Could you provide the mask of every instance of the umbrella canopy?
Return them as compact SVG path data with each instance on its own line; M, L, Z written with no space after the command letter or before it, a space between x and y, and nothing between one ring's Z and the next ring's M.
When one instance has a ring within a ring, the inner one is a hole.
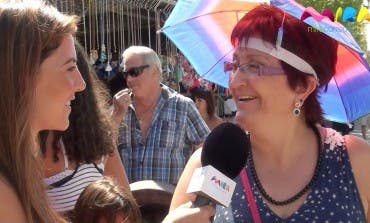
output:
M339 122L351 122L362 116L370 113L370 88L370 76L369 67L366 61L362 56L363 52L347 29L339 23L331 21L329 18L320 16L317 12L309 8L306 8L291 0L271 0L271 4L279 8L289 14L297 18L302 20L313 27L318 31L322 32L339 42L337 54L338 58L336 66L336 73L329 83L328 89L325 93L322 88L320 101L326 115L327 119Z
M161 30L171 39L189 61L200 76L207 80L228 88L228 75L223 72L223 63L232 59L232 47L230 41L231 32L234 26L243 15L259 4L267 1L219 0L208 1L200 0L179 0ZM313 32L318 31L322 32L334 39L339 43L337 55L336 73L328 85L328 91L320 91L320 101L327 119L339 122L351 122L364 115L370 113L370 93L370 73L368 64L362 56L363 52L346 28L339 23L333 22L328 18L322 16L311 8L306 8L291 0L271 0L270 3L298 19L302 20L316 29L308 30Z
M239 0L178 0L173 10L160 31L164 32L167 36L180 50L189 61L198 74L207 80L227 88L228 86L228 77L223 71L223 61L231 61L232 52L233 48L230 42L230 35L233 27L242 16L261 2L267 2L267 0L263 1Z

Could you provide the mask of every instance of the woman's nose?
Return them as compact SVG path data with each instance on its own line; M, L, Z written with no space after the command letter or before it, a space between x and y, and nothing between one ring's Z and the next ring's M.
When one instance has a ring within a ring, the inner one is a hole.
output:
M76 75L74 83L76 91L77 92L83 91L86 87L86 84L79 70Z
M239 77L241 75L238 75L239 72L237 71L233 73L233 72L230 73L229 78L229 89L231 90L241 84L241 81Z
M235 90L244 86L248 84L247 83L249 80L250 79L244 76L246 75L242 75L238 70L235 72L230 74L229 79L229 89L232 94Z

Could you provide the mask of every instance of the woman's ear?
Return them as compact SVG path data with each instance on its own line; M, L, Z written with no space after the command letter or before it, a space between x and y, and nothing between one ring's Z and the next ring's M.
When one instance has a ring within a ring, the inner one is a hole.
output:
M305 100L316 88L318 86L317 81L313 76L310 76L306 77L306 84L299 84L296 89L297 97L305 101Z

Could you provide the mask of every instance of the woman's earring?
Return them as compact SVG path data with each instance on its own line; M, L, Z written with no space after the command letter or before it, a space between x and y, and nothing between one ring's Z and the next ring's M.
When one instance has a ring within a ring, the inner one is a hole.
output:
M293 111L293 115L297 117L300 115L301 111L300 109L302 105L302 101L303 102L301 98L299 101L295 103Z

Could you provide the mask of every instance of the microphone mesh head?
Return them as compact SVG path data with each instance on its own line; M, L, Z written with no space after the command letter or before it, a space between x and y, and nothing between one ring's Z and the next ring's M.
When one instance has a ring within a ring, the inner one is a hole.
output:
M218 170L228 177L232 179L239 175L240 171L245 167L247 159L248 152L251 148L250 141L249 137L243 129L237 125L232 123L227 122L219 125L215 128L213 130L206 139L203 146L201 157L202 166L210 165Z

